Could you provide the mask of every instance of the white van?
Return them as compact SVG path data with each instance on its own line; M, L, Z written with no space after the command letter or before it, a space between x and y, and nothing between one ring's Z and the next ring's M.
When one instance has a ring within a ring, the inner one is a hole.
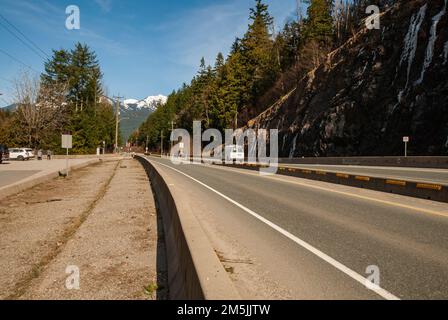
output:
M243 162L245 157L244 152L244 148L243 146L235 145L226 145L225 148L225 157L226 161L234 161L234 160Z

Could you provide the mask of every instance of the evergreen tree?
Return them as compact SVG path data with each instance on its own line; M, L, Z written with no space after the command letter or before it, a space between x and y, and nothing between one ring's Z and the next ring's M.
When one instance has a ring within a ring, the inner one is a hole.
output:
M306 28L305 32L309 40L316 40L320 42L327 42L331 40L333 35L334 28L332 16L333 0L311 0L307 11L308 16L306 22Z
M106 146L110 148L114 142L115 123L113 107L107 104L100 104L99 101L102 94L102 87L101 83L102 75L98 60L95 53L86 44L77 43L71 51L63 50L53 51L53 57L45 63L45 71L41 76L42 84L49 85L63 84L66 89L66 100L69 105L68 114L66 115L67 121L60 132L71 132L73 135L74 153L94 153L96 148L102 144L102 140L106 142ZM52 143L54 148L58 148L59 143ZM57 142L59 138L53 140Z
M298 20L286 23L282 31L273 35L273 20L269 13L267 5L261 0L255 0L255 5L250 11L248 29L242 38L236 38L231 47L230 54L225 58L220 52L217 56L213 67L207 66L204 58L201 59L198 72L189 84L184 84L181 88L170 95L166 104L153 113L139 129L136 138L139 143L145 144L148 135L150 143L149 148L160 149L160 137L163 130L166 144L168 142L169 122L175 119L177 126L191 130L193 120L201 120L204 128L213 127L223 130L227 128L238 128L267 108L279 98L294 88L298 80L311 70L321 64L335 42L335 22L332 15L334 13L333 0L303 0L308 6L308 14L305 20L298 13ZM345 0L348 5L352 0ZM347 4L347 10L351 9Z

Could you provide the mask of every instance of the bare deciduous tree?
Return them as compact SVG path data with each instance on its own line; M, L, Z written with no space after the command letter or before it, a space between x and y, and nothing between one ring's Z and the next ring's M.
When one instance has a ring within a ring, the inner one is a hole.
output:
M17 103L17 117L19 134L28 145L30 147L39 147L43 139L55 134L55 132L61 131L65 123L67 112L66 114L67 105L65 101L66 91L66 85L62 84L42 85L39 78L30 76L28 73L24 73L19 79L15 81L15 99Z

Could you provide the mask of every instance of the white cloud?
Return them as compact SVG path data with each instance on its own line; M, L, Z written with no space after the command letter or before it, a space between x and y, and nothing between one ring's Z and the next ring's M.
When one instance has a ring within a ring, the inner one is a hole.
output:
M248 24L249 8L253 6L254 0L232 0L226 2L187 11L183 16L176 16L171 19L165 24L157 27L159 32L169 32L169 30L176 30L169 35L167 40L168 46L168 53L175 62L192 67L198 67L202 55L206 58L208 64L213 64L216 56L220 52L227 54L232 44L236 37L242 37L247 29ZM276 26L277 31L281 27L294 10L295 4L295 0L268 0L269 10L275 18Z
M106 12L110 12L112 8L112 0L95 0L95 3L100 7L102 11Z

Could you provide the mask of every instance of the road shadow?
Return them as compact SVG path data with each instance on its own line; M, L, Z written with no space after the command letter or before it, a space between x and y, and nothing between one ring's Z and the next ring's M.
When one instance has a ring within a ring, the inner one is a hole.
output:
M156 261L157 283L156 300L168 300L169 298L168 276L167 257L166 251L165 236L162 217L157 200L155 195L156 193L150 181L150 183L157 213L157 244Z

